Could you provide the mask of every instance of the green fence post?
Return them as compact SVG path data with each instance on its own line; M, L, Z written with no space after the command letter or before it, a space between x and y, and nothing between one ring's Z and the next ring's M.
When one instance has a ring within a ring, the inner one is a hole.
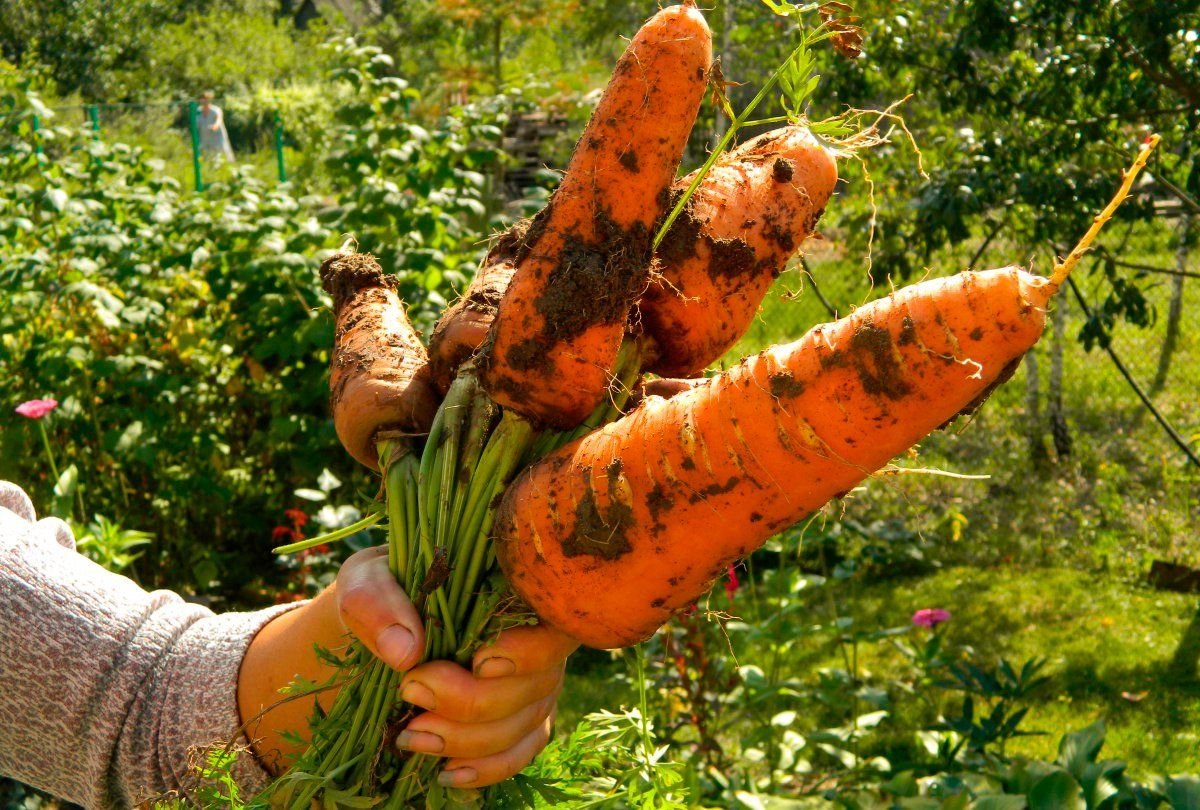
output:
M189 123L192 145L195 188L198 193L204 190L201 170L200 147L200 138L198 118L198 105L196 101L190 101L188 107Z
M40 134L40 117L34 114L31 119L31 123L35 150L35 155L40 163L44 158L44 154Z
M98 110L98 105L93 104L88 106L87 110L94 139L99 139L100 126Z
M274 132L275 138L275 144L279 183L287 183L287 177L285 165L283 127L282 120L280 115L277 111L274 116L275 128Z

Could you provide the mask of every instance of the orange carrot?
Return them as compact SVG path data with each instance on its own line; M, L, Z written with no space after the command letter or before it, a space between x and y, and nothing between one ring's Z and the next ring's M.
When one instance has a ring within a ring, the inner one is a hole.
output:
M373 469L379 469L375 438L384 429L407 434L426 434L440 402L431 382L427 354L408 318L394 287L371 255L338 253L327 260L320 269L323 287L333 297L336 323L334 348L331 364L331 404L336 432L348 452L358 461Z
M699 11L690 3L661 10L642 27L617 65L609 85L578 142L566 174L547 207L526 235L516 270L481 353L481 379L494 401L541 424L569 427L579 423L604 397L630 309L647 287L653 223L659 219L706 86L712 36Z
M691 376L699 373L727 350L743 334L767 290L803 240L813 232L837 180L836 161L804 127L785 127L757 137L719 159L704 179L654 255L651 282L633 317L653 340L646 370L668 376ZM481 345L515 269L514 264L530 225L523 221L499 238L465 295L446 311L431 336L430 351L435 380L443 393L459 367ZM672 199L688 188L694 174L674 183Z
M466 292L444 312L431 334L429 346L430 360L434 383L443 394L447 391L460 366L469 359L483 342L496 314L497 308L507 289L515 271L515 257L529 225L529 221L522 221L499 237L488 254Z
M509 582L543 619L591 647L625 646L646 638L677 610L694 601L731 562L850 489L939 426L975 406L1008 375L1041 334L1052 285L1015 267L922 282L868 305L840 321L815 328L796 343L774 347L670 400L650 397L633 413L567 446L525 471L508 491L496 519L498 557Z
M592 647L617 647L643 640L676 611L700 596L731 562L847 491L933 430L974 409L1009 376L1043 332L1047 305L1131 189L1160 139L1152 134L1144 143L1116 193L1065 260L1058 261L1048 279L1012 267L922 282L863 307L845 319L815 328L794 344L773 347L671 399L648 397L636 411L564 447L525 470L504 495L494 525L498 560L514 590L546 621Z
M804 127L790 126L760 135L718 159L656 251L656 279L638 306L642 328L654 341L655 352L645 366L647 370L667 376L691 376L699 373L726 352L744 333L768 289L804 239L813 233L838 178L835 158ZM692 181L688 176L674 185L678 194Z

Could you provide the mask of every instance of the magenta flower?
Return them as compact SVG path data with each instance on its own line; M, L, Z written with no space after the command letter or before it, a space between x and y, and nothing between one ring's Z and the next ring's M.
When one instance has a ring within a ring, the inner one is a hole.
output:
M727 578L724 586L728 601L732 604L736 593L740 587L740 582L736 572L735 566L731 564L727 569Z
M924 608L916 611L913 615L911 620L914 625L929 628L934 628L939 624L948 621L951 617L951 613L945 609L935 608Z
M58 401L53 399L34 399L22 403L16 407L15 411L20 415L30 419L41 419L53 410L59 405Z

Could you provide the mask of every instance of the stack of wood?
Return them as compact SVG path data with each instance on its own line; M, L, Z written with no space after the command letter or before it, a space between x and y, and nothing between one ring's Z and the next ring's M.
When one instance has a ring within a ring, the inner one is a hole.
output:
M507 200L522 197L523 189L536 184L536 174L547 165L549 156L546 147L554 138L566 129L568 121L565 115L540 109L512 115L506 127L502 145L504 151L511 159L504 172L504 194Z

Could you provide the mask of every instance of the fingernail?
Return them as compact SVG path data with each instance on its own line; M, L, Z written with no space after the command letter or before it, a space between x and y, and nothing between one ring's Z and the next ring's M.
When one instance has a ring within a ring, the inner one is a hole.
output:
M513 674L516 670L516 666L514 662L509 659L499 656L494 656L486 659L476 668L476 676L484 678L491 678L504 677Z
M415 640L411 632L399 624L393 624L386 628L377 636L376 644L380 657L384 662L397 669L411 657L415 647Z
M441 785L447 787L460 787L468 785L474 782L478 777L477 772L472 768L464 767L451 770L443 770L438 775L438 780Z
M402 699L409 703L431 711L435 710L436 706L436 701L433 693L429 688L418 682L413 681L403 686L400 694Z
M427 732L405 730L398 734L395 743L397 748L410 751L433 754L440 753L444 748L444 741L441 736Z

